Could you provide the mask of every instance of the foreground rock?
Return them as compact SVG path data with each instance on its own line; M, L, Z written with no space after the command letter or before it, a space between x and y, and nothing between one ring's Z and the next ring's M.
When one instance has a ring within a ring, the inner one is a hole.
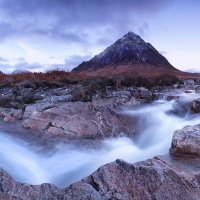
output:
M185 171L180 171L175 159L174 163L170 161L168 157L156 157L158 158L151 159L144 162L140 162L135 164L130 164L120 160L118 160L115 162L104 166L99 169L93 174L80 182L73 185L69 188L65 189L66 194L64 199L94 199L94 200L98 199L105 200L109 199L130 200L145 200L143 199L151 200L155 199L160 200L172 199L177 200L196 199L200 199L200 193L199 189L200 185L198 179L192 174L188 173Z
M48 199L62 200L60 199L71 200L106 200L110 199L123 200L166 200L170 199L177 200L196 200L200 199L200 183L199 179L200 175L200 163L198 143L199 143L199 132L200 126L190 126L174 133L171 150L171 154L163 156L159 156L149 160L132 164L119 160L101 167L91 175L83 179L79 182L73 184L63 189L60 189L50 184L44 184L36 186L25 184L16 183L4 170L0 170L0 186L1 184L0 197L3 199L19 199L23 200L30 199L37 199L41 200Z
M17 199L22 200L33 199L31 200L38 199L55 199L59 199L59 195L61 194L59 188L58 190L55 186L48 184L43 184L39 186L34 186L26 184L16 183L5 171L1 169L0 172L0 179L1 179L0 183L1 187L0 194L0 199L5 199L3 200L10 199L12 200Z
M168 156L158 157L146 161L133 164L128 163L121 160L117 160L98 169L95 173L79 182L75 183L64 189L59 189L52 185L48 184L44 184L37 186L33 186L26 184L22 184L14 182L13 179L2 170L0 174L2 190L0 192L3 194L13 198L26 200L27 199L55 199L62 200L60 199L73 200L106 200L110 199L125 200L154 200L152 199L163 200L171 199L178 200L196 200L200 198L200 186L198 178L200 174L195 171L192 173L191 169L194 167L199 167L200 161L193 159L184 159L183 163L178 159ZM185 166L191 165L189 169Z

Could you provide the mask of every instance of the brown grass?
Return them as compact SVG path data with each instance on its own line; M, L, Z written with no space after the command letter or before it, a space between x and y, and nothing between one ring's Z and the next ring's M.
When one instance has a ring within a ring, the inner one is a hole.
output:
M135 65L127 65L125 66L109 66L93 71L87 71L78 73L74 72L68 72L61 70L52 70L45 73L37 72L39 73L33 73L13 74L7 75L9 74L0 74L0 88L5 87L13 87L17 85L21 84L25 87L30 84L34 84L36 88L37 87L56 87L65 84L74 84L81 83L85 80L106 79L107 83L108 83L117 87L120 85L129 86L133 84L140 85L140 82L143 82L144 85L153 85L158 84L158 85L174 83L176 78L185 79L191 78L196 79L200 79L200 74L192 73L188 73L182 72L178 70L170 70L162 68L154 67L150 65L149 66Z

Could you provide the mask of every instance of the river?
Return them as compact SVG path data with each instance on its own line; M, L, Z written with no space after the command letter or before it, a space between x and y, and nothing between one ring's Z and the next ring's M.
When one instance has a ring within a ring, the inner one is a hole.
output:
M186 93L175 91L169 95L181 96L178 101L174 100L169 101L165 100L169 94L167 94L161 99L153 102L153 103L132 108L125 108L122 112L122 114L134 117L136 134L134 138L130 138L123 136L117 138L107 139L100 141L100 144L96 147L81 145L76 146L72 144L59 142L52 150L43 150L42 145L34 145L27 141L19 138L16 134L12 135L2 131L0 135L0 166L8 172L18 182L33 184L52 183L60 187L63 187L81 179L90 174L102 165L113 161L117 159L122 159L132 163L154 157L154 156L168 153L170 146L174 130L180 129L187 125L195 125L200 123L200 116L197 114L192 114L188 108L189 103L194 99L198 98L200 95L195 93Z

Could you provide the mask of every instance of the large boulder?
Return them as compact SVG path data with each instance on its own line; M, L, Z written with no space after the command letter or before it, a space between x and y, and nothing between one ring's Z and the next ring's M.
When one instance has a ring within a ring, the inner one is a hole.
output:
M200 185L197 178L193 175L184 171L180 171L177 166L172 163L166 159L157 157L157 158L134 164L127 163L121 160L118 160L112 163L106 165L100 168L90 176L84 179L80 182L74 184L64 190L65 195L63 199L72 200L70 199L82 200L80 199L103 200L113 199L122 200L150 200L154 199L159 200L166 200L170 199L179 200L196 200L200 198L200 193L199 189Z
M175 131L173 136L172 143L170 151L173 154L183 154L183 155L187 154L191 154L200 156L200 125L196 125L198 126L187 126L184 128L180 130Z
M47 104L41 103L27 106L24 114L23 127L28 128L42 130L46 130L47 135L54 136L62 136L66 137L70 139L87 138L99 138L113 136L120 134L126 134L130 135L134 133L132 118L128 116L125 116L115 110L115 106L124 103L117 101L113 101L113 99L101 100L97 99L92 102L72 102L57 104ZM131 100L132 104L136 101Z

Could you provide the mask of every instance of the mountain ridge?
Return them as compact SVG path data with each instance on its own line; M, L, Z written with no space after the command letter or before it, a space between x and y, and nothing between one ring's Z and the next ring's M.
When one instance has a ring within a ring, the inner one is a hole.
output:
M132 32L128 32L128 33L111 45L105 49L105 50L88 61L83 62L78 66L71 71L75 72L90 71L94 71L99 69L104 68L107 66L111 66L134 65L151 65L155 67L159 67L169 69L175 69L164 56L159 53L151 44L146 42L138 35Z

